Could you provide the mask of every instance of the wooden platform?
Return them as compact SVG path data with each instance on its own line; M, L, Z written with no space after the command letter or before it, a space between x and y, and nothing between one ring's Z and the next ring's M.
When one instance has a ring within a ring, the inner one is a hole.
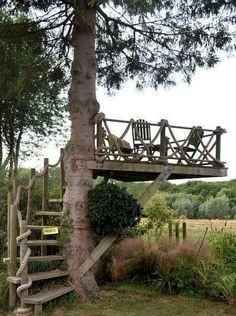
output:
M156 179L158 175L162 172L164 168L164 164L159 164L139 162L109 161L98 162L96 161L88 161L87 164L88 168L93 170L94 179L98 176L102 176L128 182L135 181L152 181ZM168 180L181 179L199 178L216 177L223 177L227 176L227 168L223 167L213 167L173 165L169 164L172 172Z

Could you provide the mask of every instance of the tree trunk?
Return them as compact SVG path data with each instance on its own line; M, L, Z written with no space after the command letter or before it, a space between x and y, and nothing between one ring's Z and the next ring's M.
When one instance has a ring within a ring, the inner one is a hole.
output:
M82 295L86 294L90 291L95 291L97 287L93 271L88 272L83 278L80 278L79 267L92 250L93 245L90 226L86 218L88 212L87 203L88 191L91 189L93 176L92 171L87 169L86 161L90 160L94 160L94 125L91 121L99 109L99 105L96 99L96 70L95 47L95 24L96 12L95 8L87 7L87 1L81 0L75 15L72 42L74 49L74 58L72 66L72 82L69 93L69 108L72 127L71 137L66 147L64 160L65 168L66 190L64 198L64 208L68 210L73 222L73 232L71 236L71 240L67 248L67 256L69 272L71 280L75 287Z

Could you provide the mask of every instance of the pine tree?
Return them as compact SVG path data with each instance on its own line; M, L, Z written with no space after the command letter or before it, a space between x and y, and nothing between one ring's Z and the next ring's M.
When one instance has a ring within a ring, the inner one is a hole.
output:
M207 0L115 0L111 1L101 0L3 0L0 5L9 11L25 11L40 28L48 33L48 44L53 47L52 51L60 56L64 56L66 65L70 57L69 49L71 44L74 53L71 69L71 84L68 105L71 121L71 137L66 147L65 168L67 187L64 199L64 205L69 210L73 223L73 231L68 249L68 260L70 275L75 287L84 291L96 289L96 284L92 270L81 279L79 275L79 267L93 247L92 238L90 228L86 221L87 209L87 194L91 186L93 176L92 171L87 168L86 161L94 159L94 129L93 118L99 110L99 104L96 98L96 74L98 84L107 87L108 91L121 88L125 81L130 78L136 80L137 87L141 88L146 85L156 88L160 85L168 86L174 85L180 74L189 82L197 67L213 67L218 61L217 53L221 50L229 50L235 46L232 26L235 21L235 1ZM12 35L16 25L11 25Z

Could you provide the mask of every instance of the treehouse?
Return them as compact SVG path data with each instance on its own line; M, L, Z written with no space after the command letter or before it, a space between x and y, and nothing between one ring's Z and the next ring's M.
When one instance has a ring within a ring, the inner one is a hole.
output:
M201 126L187 127L170 125L167 120L162 120L157 123L151 123L141 119L135 121L131 119L130 121L110 119L106 119L101 112L97 120L95 118L96 128L96 144L95 161L88 161L88 167L94 171L94 177L101 176L112 178L123 181L150 181L155 180L165 169L167 165L169 168L169 175L168 179L179 179L227 176L227 169L224 162L221 161L221 135L227 131L218 126L215 130L202 128Z
M15 185L13 192L8 193L7 228L7 256L4 260L8 267L9 297L9 306L13 308L17 303L17 294L20 299L20 306L17 310L17 315L31 315L34 305L34 315L42 315L42 305L75 289L67 279L69 275L68 264L68 256L64 251L63 243L57 237L61 232L66 213L62 206L64 191L69 185L65 182L64 165L64 150L61 150L61 154L57 163L51 165L46 157L44 161L44 167L42 171L37 173L32 168L28 186ZM126 121L110 119L105 119L104 113L98 113L94 119L95 129L95 151L94 160L86 161L87 167L93 171L94 178L101 176L126 181L153 181L139 198L139 202L143 207L160 186L160 180L227 176L227 170L220 157L221 135L226 131L218 126L215 130L205 129L199 126L190 128L170 125L167 120L162 120L158 123L151 123L142 119ZM103 238L95 248L85 256L78 269L80 279L84 276L115 241L117 236L109 234ZM49 173L51 168L60 167L60 198L50 196ZM31 262L47 262L56 262L58 269L29 273ZM35 186L37 181L42 181L42 206L40 210L33 208ZM75 229L79 231L82 237L87 235L86 212L84 216L77 213ZM47 289L35 287L34 282L41 281L48 282L48 285L56 279L60 279L60 285ZM27 205L23 210L21 202L23 190L27 196ZM74 163L80 163L79 159Z

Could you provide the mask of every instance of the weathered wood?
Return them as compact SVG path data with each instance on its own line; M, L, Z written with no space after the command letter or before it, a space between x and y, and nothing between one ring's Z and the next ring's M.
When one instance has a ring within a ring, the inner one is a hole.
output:
M43 177L43 186L42 205L42 212L48 211L48 203L49 197L48 193L49 187L49 172L48 167ZM42 246L41 249L41 254L42 256L46 256L47 254L47 248L46 246ZM44 158L44 170L49 164L49 160L48 158ZM42 219L42 224L43 226L47 225L47 218L43 216ZM41 231L41 239L47 239L47 237Z
M32 225L28 225L28 228L32 230L42 230L46 228L58 228L56 229L60 230L60 226L44 226Z
M179 244L179 222L176 222L175 225L175 231L176 243Z
M166 133L166 125L168 125L168 121L166 120L161 120L161 126L163 123L163 128L161 132L160 139L160 159L162 163L163 161L163 163L167 161L167 150Z
M34 315L37 316L41 316L42 314L42 304L36 304L34 308Z
M73 289L72 287L60 287L60 288L42 291L36 294L29 296L26 298L24 298L24 302L28 304L36 305L43 304L50 301L54 299L70 292L74 290Z
M35 215L42 216L62 216L63 213L62 212L46 211L38 211L40 212L35 212ZM48 225L44 225L42 226L46 226Z
M88 271L99 259L110 247L116 239L118 237L115 235L108 235L110 236L105 236L102 240L98 245L87 258L80 267L80 277L81 277L87 273Z
M218 125L215 132L216 134L216 159L220 161L221 157L221 142L222 128L219 126Z
M184 242L186 240L187 236L187 227L186 222L183 222L182 226L183 240Z
M62 157L60 165L60 198L62 202L63 200L63 198L65 190L65 177L64 162L63 157ZM64 150L62 147L60 150L61 155L63 155Z
M102 121L98 123L97 126L97 148L98 148L103 145L104 130L103 129L102 125Z
M48 256L32 256L30 257L28 262L43 261L61 261L66 259L66 257L65 256L55 255L52 255ZM5 264L9 264L10 262L10 258L3 258L3 263ZM16 259L17 262L20 262L20 258L18 256Z
M10 246L10 251L9 272L9 276L15 276L17 269L17 264L16 260L17 256L17 245L16 241L17 233L17 209L16 205L11 205L10 210L10 238L9 242ZM15 307L16 303L16 286L13 284L9 284L9 306L11 307Z
M68 271L58 270L59 269L45 272L40 272L32 274L29 275L33 282L36 281L50 279L66 276L68 276ZM16 276L12 276L7 278L8 282L15 283L13 284L18 284L21 282L21 278Z
M20 262L22 263L28 248L27 245L27 238L23 240L22 240L20 244ZM29 283L28 282L28 264L26 264L21 274L20 281L21 285ZM22 300L28 296L28 288L21 293L21 308L27 308L26 304ZM27 230L27 222L22 220L20 223L20 234L24 234Z
M27 208L27 212L26 219L28 224L31 224L32 220L33 212L33 192L34 186L31 186L33 187L29 189L28 192ZM34 168L33 167L30 171L29 182L30 184L31 179L35 176L36 172Z
M145 205L156 192L160 186L163 180L167 180L171 173L171 169L170 166L166 166L163 168L163 172L159 174L159 176L155 179L138 199L138 200L142 207L146 206Z
M61 244L58 240L28 240L27 242L28 246L46 246L57 245L57 246Z
M110 177L108 176L112 173L112 178L124 181L148 181L155 180L159 174L163 171L164 165L160 164L144 163L117 161L103 161L105 162L88 161L87 164L88 168L93 170L94 177L99 176L97 175ZM215 168L213 167L187 166L175 165L171 164L172 172L169 179L199 178L206 177L223 177L227 176L227 168L223 167L219 167Z
M9 258L10 255L10 240L11 222L10 216L11 210L11 206L13 203L12 191L8 193L8 197L7 214L7 239L8 243L7 254Z
M59 199L49 199L49 201L47 202L52 203L62 203L63 201L63 199L61 198Z

